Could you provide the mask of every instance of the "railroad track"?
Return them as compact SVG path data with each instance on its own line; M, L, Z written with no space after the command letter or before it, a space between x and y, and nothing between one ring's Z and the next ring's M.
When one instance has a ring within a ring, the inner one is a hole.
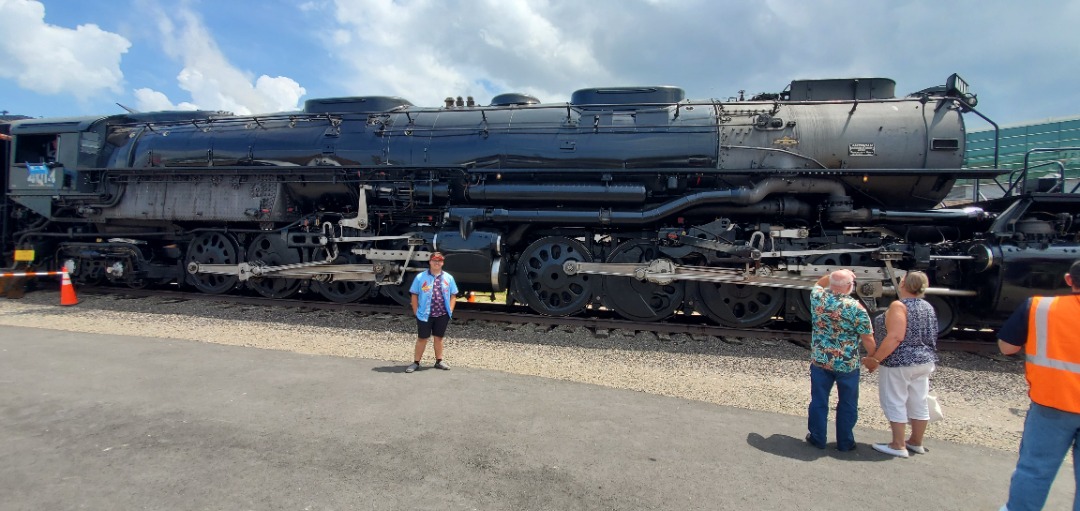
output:
M455 310L455 317L460 319L515 324L536 324L554 327L564 326L586 328L598 336L616 330L717 337L721 338L782 339L805 346L809 345L811 338L810 331L763 327L749 329L724 327L695 321L690 317L679 316L663 322L640 322L623 319L606 310L590 310L591 317L557 317L538 315L524 308L491 303L472 303L460 301ZM133 298L164 298L174 300L206 301L266 307L305 308L319 310L336 310L370 314L411 315L409 308L397 304L345 303L291 299L276 299L254 296L224 294L216 295L202 293L155 289L137 289L96 286L92 287L82 286L79 293L126 296ZM960 330L938 340L938 349L942 351L959 351L986 354L998 353L993 332Z

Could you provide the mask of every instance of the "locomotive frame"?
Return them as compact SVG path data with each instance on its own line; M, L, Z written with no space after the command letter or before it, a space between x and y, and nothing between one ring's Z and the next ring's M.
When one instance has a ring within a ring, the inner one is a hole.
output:
M243 287L272 298L304 293L343 303L384 296L408 304L408 283L436 248L446 254L446 266L465 291L506 291L508 299L545 315L573 315L599 305L638 321L661 321L677 314L697 313L728 327L757 327L776 320L809 321L808 289L819 276L845 266L857 272L857 294L872 311L888 304L904 271L922 269L932 277L928 298L939 312L939 329L994 326L1028 295L1065 293L1060 277L1079 255L1077 189L1065 190L1065 176L1029 180L1026 171L1001 185L1002 171L962 169L965 129L962 115L978 111L965 83L953 74L944 85L896 98L892 79L795 80L784 91L736 101L688 100L676 86L579 89L568 103L545 104L522 94L500 94L487 107L448 98L444 107L419 108L398 97L309 99L303 111L251 116L202 111L133 113L87 118L8 120L0 123L5 134L2 256L14 266L65 267L77 283L110 282L134 287L175 284L221 294ZM940 208L957 179L994 180L1002 197Z

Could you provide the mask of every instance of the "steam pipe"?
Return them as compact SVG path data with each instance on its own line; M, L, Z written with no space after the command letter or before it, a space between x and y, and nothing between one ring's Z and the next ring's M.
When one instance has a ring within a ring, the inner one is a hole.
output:
M810 178L783 179L779 178L769 178L752 187L747 187L701 192L681 197L644 211L582 210L566 210L562 209L534 210L494 208L450 208L448 215L449 220L470 224L476 221L503 223L534 222L571 225L642 225L652 223L694 207L716 204L750 205L759 203L767 196L774 193L797 194L827 194L835 200L847 200L845 187L839 182Z
M615 185L563 184L479 184L469 186L466 191L469 201L482 202L543 201L547 202L628 203L645 203L648 193L643 185Z
M694 209L694 214L727 215L771 216L779 218L811 218L816 211L812 206L804 201L791 197L784 196L765 200L759 203L745 206L731 205L711 205Z
M960 209L941 209L921 211L889 211L877 209L861 209L845 212L830 212L828 216L829 220L836 223L851 222L887 221L898 222L915 222L961 220L980 220L988 218L986 213L980 208L971 207Z

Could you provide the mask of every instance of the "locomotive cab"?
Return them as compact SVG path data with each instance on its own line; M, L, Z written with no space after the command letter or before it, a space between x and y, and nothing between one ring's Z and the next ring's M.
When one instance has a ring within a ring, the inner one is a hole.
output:
M9 169L6 184L9 198L43 217L51 217L55 209L56 198L94 193L95 185L81 169L98 166L98 154L101 148L101 132L94 129L95 124L103 118L97 117L61 119L29 119L14 122L11 127L11 153L7 161Z
M13 170L8 182L10 189L28 192L47 190L54 193L63 192L89 191L86 183L79 183L77 178L80 165L96 163L91 161L80 162L80 146L85 143L88 147L84 152L92 156L99 147L93 141L97 134L92 132L88 134L84 132L96 119L56 121L41 123L31 120L17 122L12 129L13 142L10 163Z

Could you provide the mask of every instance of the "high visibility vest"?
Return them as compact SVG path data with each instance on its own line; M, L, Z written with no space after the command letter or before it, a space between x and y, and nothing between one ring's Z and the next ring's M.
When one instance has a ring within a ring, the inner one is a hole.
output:
M1029 313L1028 335L1025 346L1026 360L1026 376L1030 386L1029 395L1032 401L1041 405L1068 412L1080 414L1080 294L1053 297L1033 297Z

